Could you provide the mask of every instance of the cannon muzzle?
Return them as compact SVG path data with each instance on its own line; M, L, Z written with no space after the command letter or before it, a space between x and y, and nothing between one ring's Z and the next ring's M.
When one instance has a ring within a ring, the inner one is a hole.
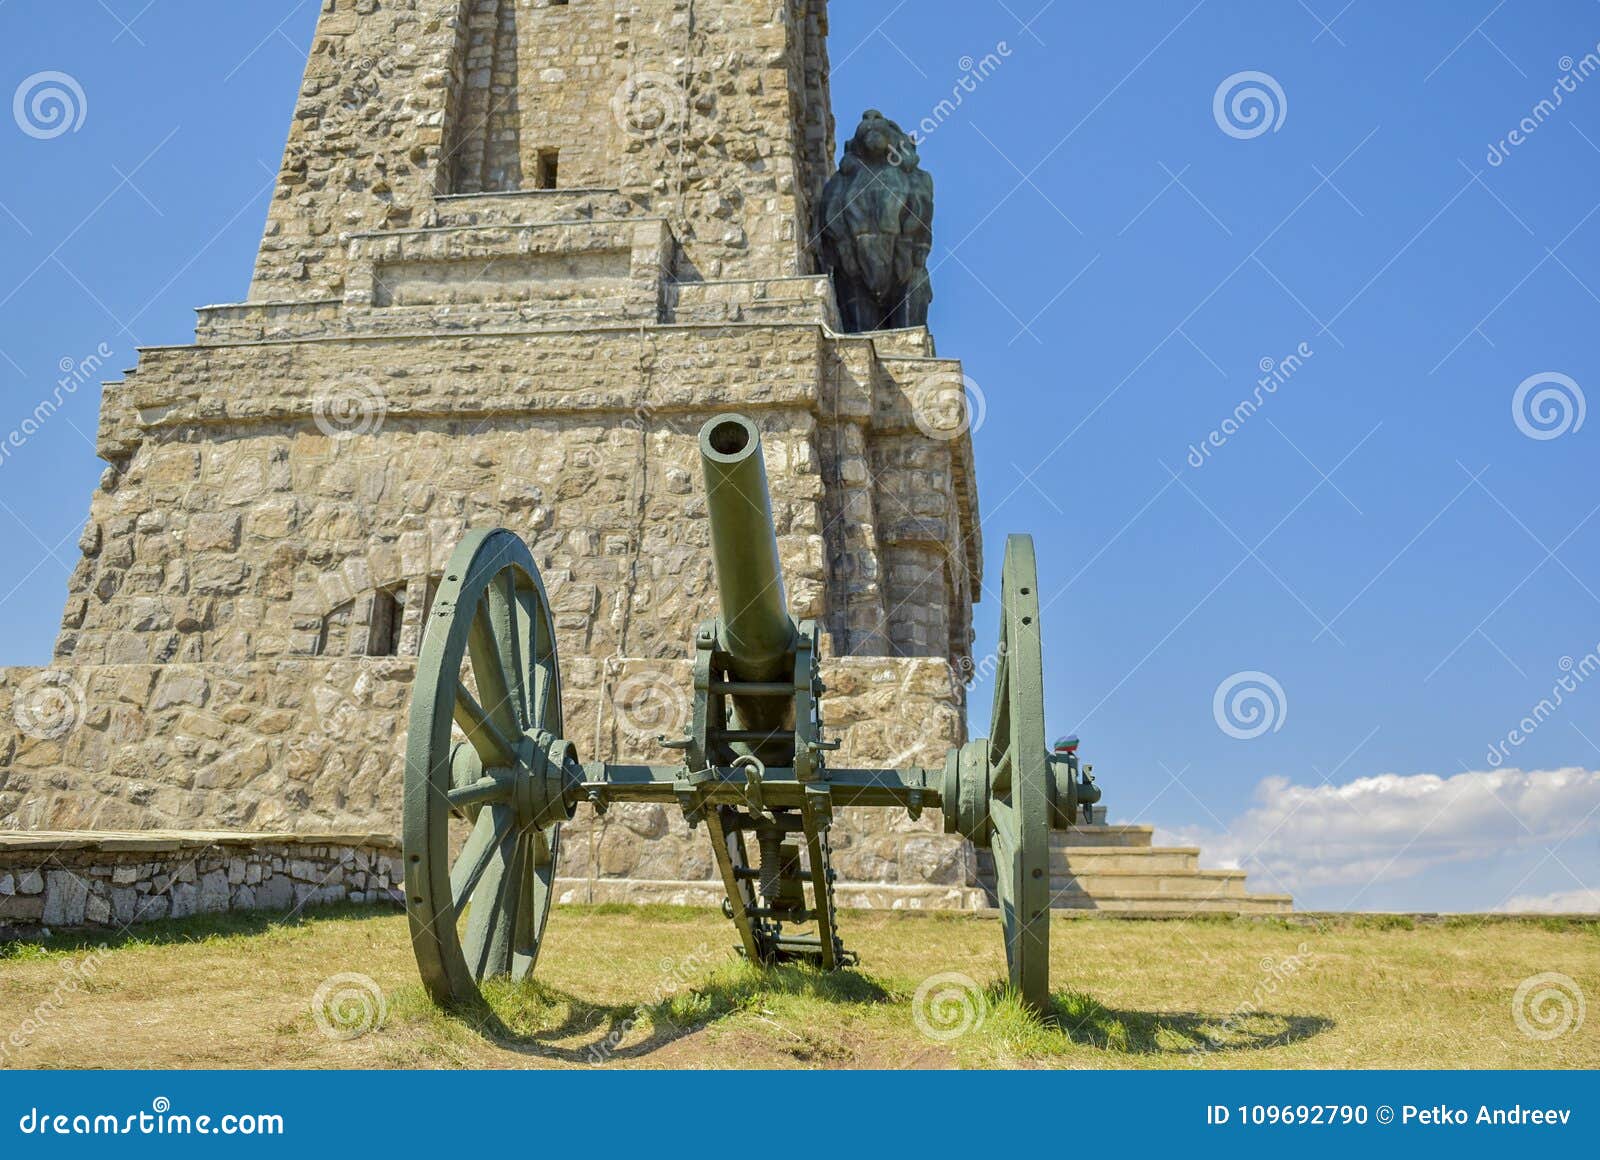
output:
M733 675L742 681L763 682L789 676L798 631L788 612L759 432L750 420L738 414L722 414L710 420L701 430L699 444L707 491L713 561L720 597L719 649L729 657Z

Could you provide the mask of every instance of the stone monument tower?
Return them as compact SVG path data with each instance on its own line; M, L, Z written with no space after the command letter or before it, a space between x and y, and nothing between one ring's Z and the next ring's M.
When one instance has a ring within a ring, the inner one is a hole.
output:
M846 336L818 253L817 208L836 156L829 96L826 0L330 0L324 3L247 302L201 309L195 345L141 350L138 368L106 388L98 450L105 460L50 672L3 671L0 698L64 699L73 728L21 731L0 741L0 812L8 829L396 830L407 694L429 589L467 526L503 524L531 543L558 612L569 730L592 758L659 760L658 734L678 732L688 713L687 642L714 600L693 433L710 414L737 408L762 425L793 613L824 625L832 728L847 761L936 764L965 736L964 671L982 557L960 364L938 358L925 327ZM643 806L579 819L562 867L573 897L686 897L712 876L708 851L667 811ZM975 882L970 852L925 822L865 820L835 830L840 876L891 895L962 904Z

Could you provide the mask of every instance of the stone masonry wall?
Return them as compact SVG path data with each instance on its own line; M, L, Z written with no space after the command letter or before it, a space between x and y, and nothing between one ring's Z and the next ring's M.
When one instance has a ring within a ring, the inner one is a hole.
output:
M23 839L0 833L0 937L45 928L94 927L124 929L139 923L204 914L259 910L282 912L335 903L403 903L403 871L399 849L389 837L328 837L306 840L284 835L198 837L156 834L82 837L59 834Z
M315 654L331 642L330 619L381 589L423 593L468 525L509 525L532 544L556 611L570 734L586 759L670 762L652 740L686 723L690 685L685 657L693 625L716 610L693 432L715 410L746 409L761 423L792 610L825 625L828 727L846 742L840 764L937 766L964 737L964 691L949 676L968 654L965 602L977 564L967 439L930 437L923 395L959 374L958 363L907 356L903 337L837 339L814 325L772 324L466 336L350 337L147 350L138 372L107 390L101 445L121 454L95 497L59 645L61 666L82 691L82 725L61 738L0 735L0 825L23 828L383 829L398 826L406 706L417 635L401 636L395 658ZM569 843L563 893L580 899L635 895L625 881L693 882L709 853L675 811L641 807L577 819ZM974 871L964 844L939 834L938 820L850 810L836 829L837 862L845 882L966 889ZM316 392L369 390L371 429L329 430ZM0 671L0 689L15 689L38 674ZM881 369L880 346L896 360L893 375ZM0 722L16 715L0 694Z
M621 129L613 105L627 75L618 54L622 35L616 5L603 3L552 5L545 3L521 6L518 15L518 129L525 188L535 188L539 154L555 150L559 167L556 188L612 188L618 184L615 158Z
M832 162L832 124L826 91L826 0L587 0L569 5L483 0L324 0L251 288L252 301L307 300L342 296L346 238L352 233L435 226L452 193L519 195L537 189L538 150L556 148L561 156L557 188L615 188L640 212L669 218L697 278L773 277L814 272L810 238L813 197Z
M326 832L399 829L412 661L344 658L200 665L120 665L52 670L0 669L0 722L37 722L31 731L0 731L0 830L41 831L200 830ZM943 661L884 658L826 658L828 735L844 743L830 761L841 767L878 764L942 766L945 752L964 738L964 693ZM689 720L692 679L688 661L600 661L562 656L565 727L584 760L672 763L654 738L679 733ZM703 831L691 834L676 808L628 804L599 818L582 806L564 845L563 877L591 881L642 878L690 880L711 878L711 854ZM845 810L834 827L835 866L848 882L970 884L976 867L963 841L943 835L935 810L918 823L887 810Z
M971 514L960 486L970 470L966 442L921 436L903 396L879 397L889 380L870 374L871 342L864 382L830 375L833 345L813 326L743 326L165 348L145 352L137 373L106 391L100 446L114 464L93 499L56 655L86 665L205 661L314 655L330 612L374 589L390 589L438 575L467 526L507 526L529 541L550 591L566 656L681 657L696 623L714 613L714 596L695 438L699 425L718 410L747 409L761 422L777 527L793 614L821 620L839 653L936 656L959 663L968 650L967 577L975 566ZM930 375L946 375L948 364L924 359ZM217 394L220 381L245 389Z

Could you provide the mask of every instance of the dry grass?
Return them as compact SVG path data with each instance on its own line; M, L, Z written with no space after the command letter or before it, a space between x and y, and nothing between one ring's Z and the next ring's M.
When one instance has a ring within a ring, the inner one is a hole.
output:
M1523 979L1550 971L1572 977L1588 997L1600 997L1600 921L1467 919L1424 925L1382 919L1336 918L1309 925L1272 921L1142 922L1061 918L1053 931L1053 978L1064 987L1049 1021L1033 1020L998 986L1005 962L998 923L970 916L850 913L841 924L864 969L827 977L801 967L759 972L733 958L731 926L709 910L565 908L554 914L536 984L493 988L491 1010L448 1014L431 1007L415 979L403 916L329 910L291 924L239 916L172 924L96 949L72 938L0 948L0 1067L586 1067L873 1067L1600 1068L1600 1012L1556 1040L1540 1041L1523 1034L1512 1017L1512 998ZM344 1042L325 1035L311 1015L311 998L325 979L345 971L370 976L385 992L388 1015L379 1029ZM982 1008L982 1024L950 1040L929 1038L914 1019L914 995L928 977L953 971L983 984L967 1005L933 1003L935 1022Z

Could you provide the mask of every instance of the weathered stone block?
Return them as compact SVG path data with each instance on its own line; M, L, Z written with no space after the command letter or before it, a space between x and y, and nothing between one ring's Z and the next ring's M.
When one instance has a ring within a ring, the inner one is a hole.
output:
M74 927L83 925L89 893L88 883L81 875L67 871L50 870L45 875L45 886L42 919L44 925L52 927Z
M196 669L166 671L157 683L150 707L154 712L177 705L203 705L209 688L205 675Z
M214 550L230 552L238 548L240 542L241 516L236 513L206 513L191 517L184 535L184 547L191 552Z
M295 886L291 879L281 874L276 874L265 879L256 889L255 894L257 906L262 909L278 911L287 911L295 903Z
M175 882L170 891L170 915L174 918L190 917L196 913L199 900L199 888L190 882Z
M200 882L196 908L199 913L221 913L228 910L231 894L227 874L224 870L218 869L205 874Z
M20 894L10 896L0 896L0 921L22 923L38 922L42 919L45 907L45 898L41 895L25 896Z

